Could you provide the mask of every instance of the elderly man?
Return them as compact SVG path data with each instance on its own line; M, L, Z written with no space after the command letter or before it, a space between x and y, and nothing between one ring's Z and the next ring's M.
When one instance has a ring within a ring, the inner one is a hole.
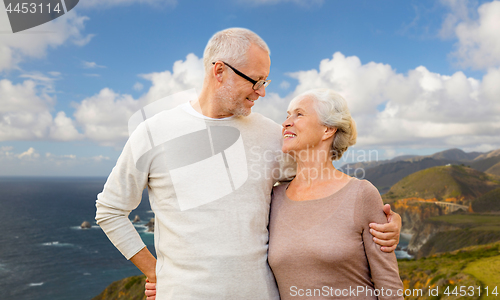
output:
M257 113L251 113L251 109L258 97L264 97L270 66L269 48L259 36L246 29L232 28L218 32L210 39L204 53L205 78L199 98L167 111L162 111L139 125L130 137L96 202L97 209L96 220L116 247L147 276L153 290L147 291L148 299L171 299L279 299L276 283L267 262L268 220L272 187L277 182L291 177L295 168L281 154L281 126ZM129 213L140 204L142 191L147 187L155 218L155 245L158 261L147 249L128 218ZM393 251L399 238L400 216L386 210L390 223L373 227L381 232L374 234L385 251Z

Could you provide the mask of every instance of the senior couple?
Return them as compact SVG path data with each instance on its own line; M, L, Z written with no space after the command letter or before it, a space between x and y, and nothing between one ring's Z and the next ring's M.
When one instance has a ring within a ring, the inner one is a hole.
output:
M131 135L96 202L96 220L115 246L147 276L146 295L148 299L250 299L254 300L275 299L402 299L397 293L402 287L394 250L398 242L401 218L384 205L377 190L369 181L353 178L335 169L332 163L356 142L356 128L345 101L340 95L329 89L312 90L295 97L289 105L287 118L281 126L257 113L250 113L256 99L265 96L270 68L270 51L265 42L249 29L231 28L216 33L208 42L204 54L205 77L202 90L198 98L170 110L160 112L140 124ZM128 218L129 213L140 204L143 188L148 188L150 203L155 215L155 245L157 260L147 249Z

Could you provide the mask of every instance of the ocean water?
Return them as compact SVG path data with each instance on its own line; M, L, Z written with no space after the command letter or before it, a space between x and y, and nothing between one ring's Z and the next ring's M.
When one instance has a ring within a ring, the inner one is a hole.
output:
M135 266L124 258L95 223L95 201L97 194L101 192L106 178L12 178L0 177L0 299L41 300L88 300L97 295L112 282L125 277L142 274ZM139 214L141 221L135 225L150 251L155 254L153 234L146 232L145 224L154 216L150 209L146 190L140 206L130 214L130 219ZM94 225L89 229L80 229L80 225L85 220ZM396 251L397 257L407 257L406 251ZM400 246L405 247L408 242L408 238L402 237Z
M97 295L112 282L130 276L142 274L135 266L124 258L95 223L95 202L97 194L102 191L106 178L4 178L0 179L0 299L43 300L88 300ZM149 249L154 253L154 239L152 233L147 233L144 225L153 216L145 191L141 204L129 217L139 215L142 221L135 226ZM80 224L84 221L89 221L93 226L89 229L80 229Z

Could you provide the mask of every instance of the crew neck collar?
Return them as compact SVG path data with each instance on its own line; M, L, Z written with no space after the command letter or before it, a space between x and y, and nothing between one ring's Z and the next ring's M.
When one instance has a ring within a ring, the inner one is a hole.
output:
M200 113L194 109L190 102L188 102L181 105L180 106L183 110L189 114L194 116L200 118L208 120L216 120L214 121L223 120L230 120L234 118L234 116L232 116L224 118L214 118L208 117Z

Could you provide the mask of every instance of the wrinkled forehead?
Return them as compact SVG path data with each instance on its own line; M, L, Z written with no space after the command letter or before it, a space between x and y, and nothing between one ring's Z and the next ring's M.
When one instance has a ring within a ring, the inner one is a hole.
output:
M299 95L291 100L288 106L288 107L287 111L291 113L292 112L298 109L302 109L307 111L311 111L310 110L314 111L315 99L313 96L309 95Z

